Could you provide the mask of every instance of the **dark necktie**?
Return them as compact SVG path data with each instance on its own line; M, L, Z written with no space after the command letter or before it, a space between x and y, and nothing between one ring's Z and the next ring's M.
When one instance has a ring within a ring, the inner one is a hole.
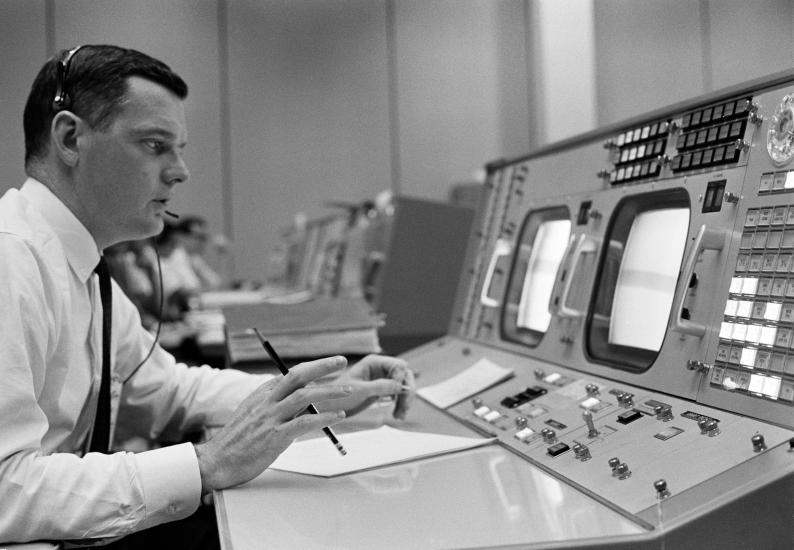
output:
M95 423L89 451L107 453L109 449L110 419L110 354L112 307L111 282L108 267L104 257L101 257L95 271L99 278L100 296L102 308L102 371Z

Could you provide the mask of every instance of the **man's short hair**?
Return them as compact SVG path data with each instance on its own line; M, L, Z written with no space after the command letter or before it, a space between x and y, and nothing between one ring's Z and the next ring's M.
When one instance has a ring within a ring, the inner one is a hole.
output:
M68 61L61 88L70 98L68 110L83 118L92 129L101 130L108 128L119 111L128 88L127 78L138 76L162 85L181 99L187 98L188 87L182 78L172 71L168 65L136 50L109 45L87 45L79 47ZM47 150L52 119L59 110L54 104L59 82L59 63L67 58L69 50L61 50L44 64L34 81L24 110L23 121L25 140L25 164L43 155Z

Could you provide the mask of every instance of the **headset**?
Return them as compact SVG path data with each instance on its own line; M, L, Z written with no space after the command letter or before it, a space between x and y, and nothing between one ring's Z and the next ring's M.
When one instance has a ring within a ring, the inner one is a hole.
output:
M67 92L65 85L71 61L77 52L85 46L80 45L66 51L58 62L56 68L56 91L52 103L53 110L57 112L71 108L71 98Z

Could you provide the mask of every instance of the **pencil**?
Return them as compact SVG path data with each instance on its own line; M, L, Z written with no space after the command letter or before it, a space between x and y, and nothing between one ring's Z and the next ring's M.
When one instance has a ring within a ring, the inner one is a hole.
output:
M253 328L254 332L255 332L267 353L279 369L282 375L287 375L289 370L285 363L280 358L270 343L266 340L264 338L257 328ZM325 427L321 428L342 456L347 455L347 452L330 427ZM319 413L314 404L310 403L306 409L312 414L319 414Z

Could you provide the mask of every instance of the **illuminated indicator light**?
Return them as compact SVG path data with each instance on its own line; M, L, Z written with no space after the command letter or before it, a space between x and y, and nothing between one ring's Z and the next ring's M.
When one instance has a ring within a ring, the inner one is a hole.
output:
M629 150L623 150L621 154L620 161L621 162L625 162L629 160Z
M514 434L514 437L522 441L525 441L531 437L535 432L530 427L526 427Z
M762 392L764 395L773 399L777 399L779 395L781 387L782 382L780 378L774 377L765 377L764 383L762 388Z
M780 317L782 308L782 304L778 303L771 302L766 304L766 308L764 314L764 319L772 321L776 321L780 320Z
M743 278L737 277L732 277L729 292L732 293L737 294L741 292L743 285Z
M747 325L740 323L735 323L734 326L732 336L733 340L744 341L746 337Z
M544 378L544 382L552 384L557 381L562 377L559 373L553 373L551 374L550 374Z
M749 295L755 295L757 290L758 282L758 278L752 277L748 277L743 279L742 284L742 288L741 293Z
M753 348L743 348L741 355L740 364L744 366L752 368L755 365L757 353L757 350Z
M761 334L759 339L759 343L770 346L774 345L776 337L777 328L775 327L764 326L761 330Z
M734 381L732 377L728 376L727 376L723 378L722 386L727 390L734 390L738 388L738 384Z
M629 151L628 159L631 161L635 160L637 157L637 149L636 147L632 147Z
M482 418L487 414L490 412L490 408L486 406L482 406L474 410L474 415L478 417Z
M499 411L493 410L483 416L484 419L489 422L494 422L500 418L501 418L501 414Z
M533 408L525 412L525 415L529 417L530 418L536 418L544 414L546 411L544 408L540 407L533 407Z
M786 189L790 189L794 188L794 172L789 172L787 173L785 182L784 187Z
M749 384L747 388L748 391L754 393L761 394L764 384L764 380L766 377L756 374L751 374Z
M641 138L644 139L648 138L650 134L650 126L646 126L642 128L641 134Z
M645 155L646 145L642 144L644 145L640 145L637 149L637 157L641 158Z
M748 318L751 316L753 301L741 300L737 302L737 307L736 316L739 317Z
M726 303L724 314L727 316L735 316L738 306L738 301L729 299Z
M752 343L759 343L760 339L761 329L761 325L749 325L747 329L746 337L746 341Z
M589 410L599 405L601 401L594 397L591 397L587 399L580 403L580 407L584 409Z
M618 146L622 146L625 142L625 134L620 134L617 139L617 144Z
M722 322L720 332L720 338L727 339L731 339L733 330L733 323L727 322Z

